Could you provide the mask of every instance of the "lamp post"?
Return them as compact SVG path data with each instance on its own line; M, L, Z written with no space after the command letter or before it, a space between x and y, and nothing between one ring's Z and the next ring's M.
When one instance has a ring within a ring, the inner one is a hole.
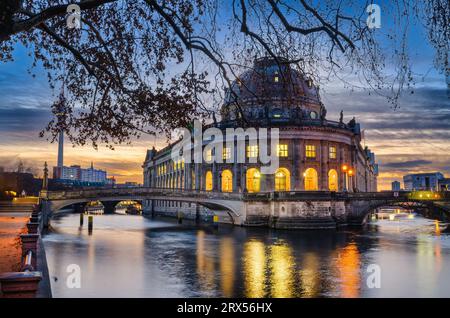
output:
M343 191L346 192L347 190L347 172L349 168L348 166L349 165L343 164L341 168L344 174L344 184Z
M348 188L352 190L353 188L353 178L352 180L353 174L354 174L353 169L349 168L351 169L348 170L349 182Z

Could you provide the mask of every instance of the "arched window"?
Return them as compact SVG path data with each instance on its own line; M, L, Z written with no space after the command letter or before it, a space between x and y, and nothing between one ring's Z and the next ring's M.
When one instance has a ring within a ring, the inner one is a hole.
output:
M213 176L211 171L207 171L206 173L205 180L205 190L208 191L212 191L213 187Z
M309 168L305 171L304 176L305 186L305 190L310 191L317 191L318 189L318 175L317 171L313 168Z
M246 183L247 191L250 192L259 192L260 190L260 173L258 169L254 168L251 168L247 170L246 175Z
M330 169L328 173L328 182L329 190L332 191L338 191L338 175L336 170L334 169Z
M290 173L288 169L284 168L280 168L276 170L275 175L275 191L289 191L290 189Z
M222 179L222 185L221 183L222 188L222 192L231 192L233 191L232 184L232 178L233 176L231 171L227 169L227 170L222 171L222 175L221 173Z

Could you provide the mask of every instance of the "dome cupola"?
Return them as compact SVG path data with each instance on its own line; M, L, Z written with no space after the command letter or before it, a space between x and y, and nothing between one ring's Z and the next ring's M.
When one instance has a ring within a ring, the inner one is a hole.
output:
M233 120L239 117L238 107L240 107L247 121L254 122L270 119L270 121L293 119L297 117L303 118L318 119L323 112L323 106L320 100L318 89L313 83L311 79L306 77L302 72L294 69L286 59L281 58L264 57L255 60L253 67L243 73L232 83L231 88L227 89L225 96L225 101L221 111L222 117L224 121Z

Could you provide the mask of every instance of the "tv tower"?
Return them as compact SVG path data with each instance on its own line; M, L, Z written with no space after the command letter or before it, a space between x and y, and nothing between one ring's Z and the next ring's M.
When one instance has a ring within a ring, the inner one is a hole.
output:
M64 164L64 130L61 128L59 132L58 143L58 151L57 166L58 168L62 168ZM63 119L64 113L64 105L65 101L64 92L64 83L63 83L57 106L57 111L56 115L58 119L58 126L62 127L61 126L60 124Z

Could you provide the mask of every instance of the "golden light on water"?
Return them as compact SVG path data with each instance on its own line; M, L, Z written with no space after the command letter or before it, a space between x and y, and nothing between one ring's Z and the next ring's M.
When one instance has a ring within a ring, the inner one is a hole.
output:
M440 237L441 233L439 222L440 221L436 220L434 221L435 227L435 233L438 237L439 235Z
M228 237L221 240L220 245L220 262L221 282L221 286L222 292L224 297L233 297L234 285L235 261L235 252L234 247L235 245L233 239Z
M271 296L277 298L282 298L295 297L294 292L295 278L294 274L295 268L295 261L292 254L292 250L290 246L286 244L280 245L272 245L270 248L270 257L269 261L271 272Z
M302 264L302 268L299 273L302 290L302 297L317 297L319 293L320 283L320 278L319 274L320 268L320 262L318 256L314 252L309 252L304 255Z
M215 279L214 266L214 261L207 255L205 243L205 233L202 229L197 232L197 248L196 252L197 258L197 273L199 277L199 281L201 285L204 290L215 290L215 284L214 277Z
M243 263L244 277L245 293L245 297L254 298L260 298L265 296L266 276L266 262L265 247L264 243L257 241L249 241L244 244L243 253Z
M341 297L350 298L355 298L359 296L360 292L360 285L361 281L360 272L360 255L356 245L357 244L351 243L346 246L347 247L341 249L337 261L337 267L339 272L340 280L341 293Z

